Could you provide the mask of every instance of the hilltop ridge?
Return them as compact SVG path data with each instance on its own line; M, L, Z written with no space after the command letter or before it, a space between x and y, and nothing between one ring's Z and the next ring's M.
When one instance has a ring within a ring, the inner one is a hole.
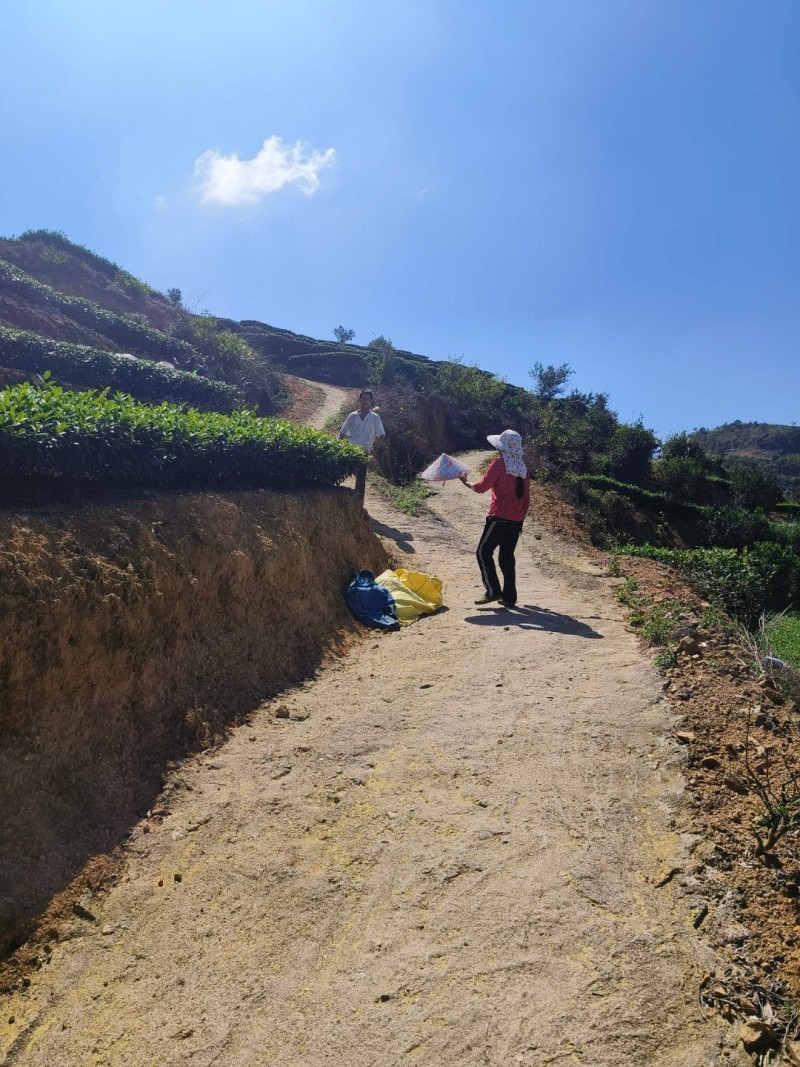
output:
M800 491L800 426L734 420L712 429L700 428L692 434L705 451L722 457L726 463L733 465L745 463L752 463L771 466L785 491Z

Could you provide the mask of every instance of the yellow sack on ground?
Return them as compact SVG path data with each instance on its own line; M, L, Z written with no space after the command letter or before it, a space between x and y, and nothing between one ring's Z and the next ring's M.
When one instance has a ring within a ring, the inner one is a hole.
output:
M441 579L424 574L403 569L385 571L376 578L376 583L389 591L394 599L396 607L398 620L401 625L407 625L415 621L420 615L435 611L443 604Z

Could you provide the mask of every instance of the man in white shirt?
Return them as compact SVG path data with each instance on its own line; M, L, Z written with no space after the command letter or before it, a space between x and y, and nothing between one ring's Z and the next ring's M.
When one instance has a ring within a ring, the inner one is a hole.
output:
M364 389L359 393L358 409L347 416L338 437L362 448L370 455L376 441L385 438L385 431L379 415L371 410L373 401L373 393L369 390ZM365 492L367 467L369 461L368 457L356 475L355 489L363 503Z

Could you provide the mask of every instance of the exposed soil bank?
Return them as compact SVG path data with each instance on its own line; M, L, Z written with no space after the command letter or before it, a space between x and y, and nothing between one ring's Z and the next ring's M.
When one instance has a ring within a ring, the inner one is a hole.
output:
M386 555L369 528L368 517L347 490L285 495L265 491L171 496L80 508L5 512L0 518L0 952L22 941L30 922L96 851L109 851L158 793L167 761L216 734L227 721L250 710L282 686L313 670L327 649L342 649L352 624L341 594L354 568L383 568Z

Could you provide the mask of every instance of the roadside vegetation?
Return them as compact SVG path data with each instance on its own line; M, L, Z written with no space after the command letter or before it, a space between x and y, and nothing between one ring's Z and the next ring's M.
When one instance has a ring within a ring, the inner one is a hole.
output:
M418 481L402 486L395 485L379 474L370 471L368 478L369 486L398 510L408 515L417 516L426 510L425 502L432 494L431 490L424 482Z
M47 382L41 387L25 384L0 391L0 469L4 473L2 493L12 496L27 487L60 489L86 487L115 491L148 488L272 487L278 489L336 485L355 472L360 462L361 450L319 432L280 420L260 418L248 410L225 415L167 404L145 405L121 394L111 396L106 392L72 392Z

